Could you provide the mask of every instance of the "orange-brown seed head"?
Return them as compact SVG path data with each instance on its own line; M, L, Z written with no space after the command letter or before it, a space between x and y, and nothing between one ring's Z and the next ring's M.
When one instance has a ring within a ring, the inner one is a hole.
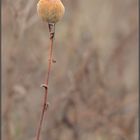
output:
M38 4L37 5L37 11L39 16L45 21L49 23L55 23L59 21L63 16L65 11L65 9L61 1L59 0L39 0Z

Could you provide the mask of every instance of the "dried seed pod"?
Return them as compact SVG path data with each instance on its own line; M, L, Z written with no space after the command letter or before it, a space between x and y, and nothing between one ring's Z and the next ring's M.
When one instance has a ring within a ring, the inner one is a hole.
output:
M39 0L38 4L37 5L37 11L39 16L45 21L49 23L55 23L59 21L63 16L65 11L65 9L61 1L59 0Z

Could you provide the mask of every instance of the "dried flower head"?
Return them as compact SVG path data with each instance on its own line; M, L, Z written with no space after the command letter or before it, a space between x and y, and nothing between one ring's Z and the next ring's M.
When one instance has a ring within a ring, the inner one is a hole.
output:
M59 0L39 0L38 4L37 5L37 10L38 14L43 20L44 21L48 22L49 23L55 23L59 21L63 16L65 11L65 9L61 1Z

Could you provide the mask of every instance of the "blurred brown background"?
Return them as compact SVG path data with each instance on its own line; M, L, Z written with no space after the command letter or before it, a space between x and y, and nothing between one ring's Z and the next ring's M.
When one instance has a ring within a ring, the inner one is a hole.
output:
M53 55L57 62L52 67L51 76L49 86L49 99L50 107L44 120L43 127L41 135L43 140L138 140L138 0L63 0L66 10L64 18L56 26L56 32ZM39 86L44 82L47 70L48 58L49 37L47 24L40 20L37 14L36 9L37 0L3 0L2 3L2 140L35 140L35 135L40 115L44 91Z

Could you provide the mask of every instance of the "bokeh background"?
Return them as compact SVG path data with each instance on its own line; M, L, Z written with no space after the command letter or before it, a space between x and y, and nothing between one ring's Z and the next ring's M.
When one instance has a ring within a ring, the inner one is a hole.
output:
M41 140L138 140L138 0L63 0L66 9L64 18L56 25L56 31L53 55L56 60L52 67L51 76L49 86L49 100L50 106L44 121L41 136ZM44 91L40 86L45 80L47 70L48 58L49 37L47 24L42 21L38 16L36 10L37 0L3 0L2 3L2 140L35 140L36 131L40 116Z

